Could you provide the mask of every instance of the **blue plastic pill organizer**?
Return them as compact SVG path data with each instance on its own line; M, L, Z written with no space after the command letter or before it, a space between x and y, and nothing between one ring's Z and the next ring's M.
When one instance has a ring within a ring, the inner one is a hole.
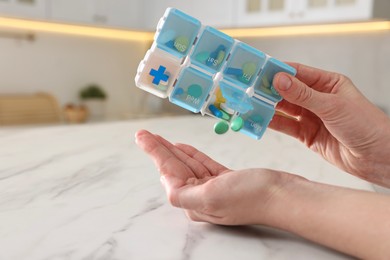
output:
M238 131L256 139L260 139L270 122L275 112L275 105L282 99L271 83L277 72L286 72L292 75L297 74L295 69L244 43L234 39L214 28L202 25L200 21L174 8L168 8L158 24L153 44L139 65L135 81L137 86L142 89L162 98L168 98L173 103L195 113L206 114L230 125L233 131ZM222 134L228 130L218 128L218 122L215 127L215 133Z

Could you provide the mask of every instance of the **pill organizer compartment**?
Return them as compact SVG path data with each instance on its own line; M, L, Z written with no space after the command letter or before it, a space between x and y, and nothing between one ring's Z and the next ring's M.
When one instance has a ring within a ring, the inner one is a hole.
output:
M240 42L235 46L224 70L224 78L233 81L238 84L243 88L248 88L252 84L259 72L261 68L264 64L266 59L266 55L262 52L244 43Z
M273 86L273 79L275 75L279 72L285 72L295 76L296 70L292 67L273 58L270 58L266 63L260 74L260 75L255 84L255 93L263 96L275 102L279 102L282 98Z
M156 42L158 47L172 54L181 58L188 54L199 31L202 24L196 19L176 9L171 8L167 10L165 15L162 19L166 18L163 24L161 30L157 36Z
M213 85L213 81L212 77L197 70L191 67L188 67L183 70L178 79L170 96L170 101L173 103L186 109L196 113L200 111Z
M198 41L191 56L192 63L214 74L220 70L234 43L233 38L211 27L207 26L204 30L200 36Z
M250 99L251 99L246 93L245 91L238 87L230 84L226 81L222 81L220 82L220 86L222 93L223 96L226 100L225 105L232 110L233 110L240 113L245 113L253 109L252 103Z
M146 55L144 60L140 63L137 74L136 79L136 85L142 89L162 98L166 98L171 88L177 75L180 71L180 60L173 56L156 48L155 50L150 50Z
M244 120L244 124L240 132L245 134L256 139L260 139L264 133L272 118L275 112L274 108L273 106L262 101L256 98L251 98L253 109L248 112L244 114L240 114L240 117Z
M202 115L206 114L212 117L229 121L236 112L236 111L228 107L226 103L226 98L224 97L219 82L214 88L214 89L210 94L210 98L209 98L207 103L203 109L202 107Z

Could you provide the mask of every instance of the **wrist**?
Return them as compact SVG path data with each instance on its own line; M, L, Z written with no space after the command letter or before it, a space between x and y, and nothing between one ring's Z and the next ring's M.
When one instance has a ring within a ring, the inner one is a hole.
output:
M295 211L301 206L299 202L297 204L297 191L301 190L306 186L311 186L312 183L308 180L300 176L288 173L280 172L274 184L269 186L267 197L268 197L267 205L266 209L266 213L263 224L288 231L292 231L288 224L292 223L289 221L291 212Z

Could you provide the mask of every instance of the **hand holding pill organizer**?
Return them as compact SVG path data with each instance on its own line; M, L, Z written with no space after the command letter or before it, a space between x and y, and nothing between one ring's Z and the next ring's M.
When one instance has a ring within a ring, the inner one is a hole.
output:
M200 21L176 9L168 8L158 24L153 44L139 65L135 81L137 86L142 89L162 98L168 98L173 103L195 113L199 113L219 119L213 130L218 134L226 133L230 128L234 131L243 133L255 139L260 139L268 126L275 112L275 105L282 99L271 83L277 72L286 72L292 75L296 74L295 69L244 43L234 39L212 27L202 25Z

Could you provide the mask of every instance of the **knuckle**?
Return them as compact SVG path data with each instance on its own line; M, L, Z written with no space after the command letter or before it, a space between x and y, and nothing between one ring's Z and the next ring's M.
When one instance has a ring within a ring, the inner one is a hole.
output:
M313 94L312 90L309 87L300 85L300 87L296 97L296 100L300 103L304 104L309 103L312 99Z
M170 204L176 207L180 207L180 203L179 203L177 195L174 191L170 191L167 195L167 198Z

